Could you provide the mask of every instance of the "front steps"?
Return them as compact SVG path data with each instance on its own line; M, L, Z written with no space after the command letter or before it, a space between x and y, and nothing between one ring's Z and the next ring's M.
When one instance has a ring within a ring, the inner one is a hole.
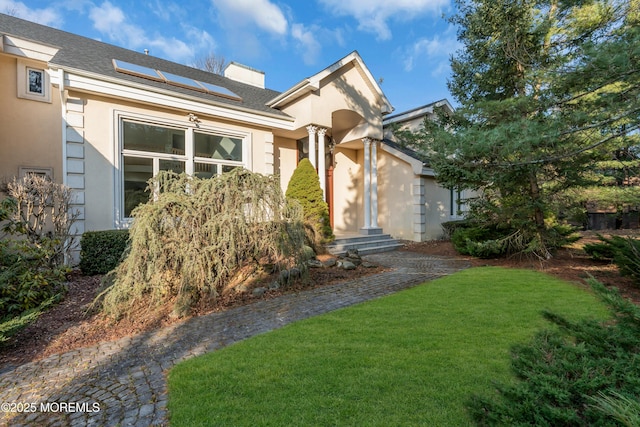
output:
M395 250L403 245L387 234L357 235L353 235L337 237L334 241L326 246L327 250L334 255L344 255L348 249L357 249L359 254L362 255L390 251Z

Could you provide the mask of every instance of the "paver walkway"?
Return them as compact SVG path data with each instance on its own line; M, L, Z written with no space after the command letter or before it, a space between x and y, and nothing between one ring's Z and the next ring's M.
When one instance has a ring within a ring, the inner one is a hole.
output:
M394 267L394 270L352 281L287 295L196 318L159 330L49 357L43 360L22 365L0 375L0 425L57 426L139 426L166 425L167 415L166 371L183 360L215 350L237 341L281 327L289 323L389 294L468 267L466 262L451 258L434 257L408 252L396 251L365 256L366 260L382 265Z

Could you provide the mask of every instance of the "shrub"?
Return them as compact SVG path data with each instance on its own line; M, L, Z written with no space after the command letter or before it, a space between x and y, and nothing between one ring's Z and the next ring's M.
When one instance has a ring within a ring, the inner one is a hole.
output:
M129 230L108 230L104 231L94 231L86 232L82 235L81 244L81 253L80 268L84 275L105 274L117 267L121 260L128 244L129 234Z
M135 308L147 311L162 304L171 306L177 315L183 315L200 300L212 298L234 290L231 283L239 283L241 273L247 273L247 269L257 270L265 265L288 266L295 264L302 268L302 255L304 236L300 206L287 204L276 177L257 174L238 168L211 179L202 179L163 171L149 182L149 188L156 192L155 199L139 206L132 213L134 221L130 230L130 248L126 257L109 277L113 281L99 296L97 301L105 313L115 318L132 313Z
M5 222L3 229L4 233L25 239L32 245L38 246L45 240L53 252L49 259L51 265L59 265L64 262L64 258L75 247L77 243L71 233L71 229L79 214L71 206L73 196L71 189L63 185L55 183L46 177L30 174L20 179L15 179L6 185L9 198L3 199L0 220Z
M581 426L591 425L606 426L619 425L611 417L614 408L602 401L602 396L622 396L623 400L617 401L619 411L621 404L627 410L634 411L634 406L625 405L624 401L638 402L640 398L640 367L637 356L640 351L640 308L592 279L591 284L603 300L607 302L613 315L613 321L599 322L585 319L572 322L556 314L545 312L545 317L559 328L540 332L529 344L516 346L512 352L512 365L514 372L520 381L512 385L499 385L496 397L474 397L469 405L472 415L479 425L548 425ZM638 419L639 414L627 414L628 419Z
M580 238L575 232L575 227L557 224L548 229L543 239L540 235L528 235L524 231L493 224L485 224L474 221L464 220L448 222L445 229L452 230L451 239L453 246L459 253L482 258L494 258L509 255L519 254L541 258L547 258L551 256L549 250L557 249Z
M288 184L286 195L287 198L297 200L302 206L304 214L304 221L311 228L307 234L309 244L316 249L318 245L316 242L318 235L320 239L320 243L325 243L332 240L334 237L330 224L328 206L324 199L322 190L319 183L319 177L309 159L302 159L295 170Z
M612 261L615 255L615 250L613 246L607 243L589 243L584 245L583 250L592 258L596 260L607 260Z
M56 251L54 242L43 239L38 247L24 240L11 240L7 239L0 241L0 314L0 320L6 320L19 315L25 311L37 308L44 302L54 297L59 299L65 291L64 282L68 269L64 266L50 266L50 259L55 256Z
M462 220L448 221L441 224L444 231L445 238L451 239L452 236L456 230L473 226L474 223L468 220L464 219Z
M630 277L636 284L640 285L640 240L627 237L613 236L609 238L600 235L598 236L602 243L589 244L585 245L584 250L595 259L610 259L618 266L620 273L624 276Z
M0 220L3 234L0 243L0 342L6 341L7 337L35 319L41 311L61 299L66 289L64 283L68 269L64 264L65 257L73 247L75 242L70 233L71 228L77 216L71 209L72 192L69 188L52 182L46 178L33 175L28 175L19 180L15 179L7 185L6 190L9 196L0 202Z
M483 258L489 258L503 256L506 252L506 245L500 240L505 237L493 227L481 225L472 225L470 223L457 226L451 237L452 244L457 251L462 254Z

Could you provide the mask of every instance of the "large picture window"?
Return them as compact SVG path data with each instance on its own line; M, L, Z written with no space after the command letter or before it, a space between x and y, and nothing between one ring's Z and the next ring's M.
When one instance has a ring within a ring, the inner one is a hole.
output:
M210 178L240 166L245 166L246 136L226 135L214 131L196 130L189 127L172 126L129 119L120 119L121 149L122 208L124 218L130 217L133 209L140 204L149 200L150 194L147 188L147 182L160 171L165 170L180 173L184 172L202 178Z

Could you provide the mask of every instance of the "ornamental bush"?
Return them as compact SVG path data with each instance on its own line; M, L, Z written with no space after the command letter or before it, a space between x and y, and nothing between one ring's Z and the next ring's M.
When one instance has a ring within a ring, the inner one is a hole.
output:
M519 381L512 384L498 384L497 394L473 398L469 404L472 415L479 425L611 426L626 425L636 425L640 417L640 365L637 360L640 349L640 308L592 279L591 284L603 300L609 305L613 318L602 322L584 319L574 322L554 313L545 312L544 316L557 327L542 331L529 343L516 346L512 351L512 368ZM632 420L636 423L627 424L625 420Z
M265 266L272 268L288 268L295 265L304 272L303 257L304 236L301 206L287 204L277 178L273 176L264 176L238 168L208 180L164 171L149 181L149 189L156 193L152 200L135 208L132 214L134 220L130 230L130 246L125 258L107 278L106 289L100 293L96 301L106 314L114 318L133 314L138 310L146 313L169 305L177 317L187 314L191 307L205 299L214 299L228 292L235 292L235 286Z
M2 227L0 243L0 343L37 318L41 312L60 300L66 290L65 281L69 268L64 265L65 256L73 249L75 241L70 232L72 226L78 215L71 210L72 193L69 188L51 181L45 177L28 175L20 179L15 179L7 184L6 189L8 196L0 202L0 223Z
M613 236L609 238L599 235L600 243L586 244L584 250L595 259L610 259L619 267L620 273L624 276L630 277L636 285L640 285L640 240L629 237Z
M328 206L324 199L323 191L320 186L318 174L309 159L302 159L295 170L289 182L286 192L286 198L296 200L302 205L305 223L310 229L310 233L307 233L309 243L315 247L315 240L313 235L319 236L321 243L326 243L332 240L334 236L331 229Z
M90 231L83 233L81 241L81 251L80 268L85 275L105 274L117 267L120 262L127 247L129 236L129 230L106 230L104 231Z

